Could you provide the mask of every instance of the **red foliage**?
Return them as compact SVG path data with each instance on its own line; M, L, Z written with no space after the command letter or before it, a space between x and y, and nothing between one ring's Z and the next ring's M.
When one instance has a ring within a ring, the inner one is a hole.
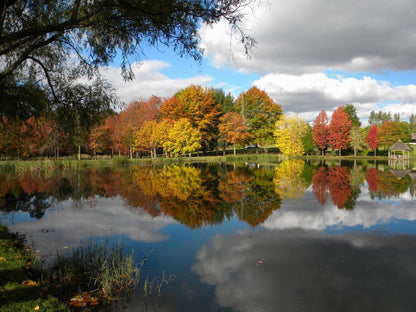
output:
M351 127L351 121L348 114L344 112L344 108L340 106L337 110L334 111L330 124L328 128L328 141L331 148L340 150L349 148L350 137L349 134Z
M312 134L313 140L316 146L323 151L324 150L328 147L328 119L325 111L323 109L316 118L313 125Z
M377 125L373 125L370 129L367 135L366 140L367 143L371 149L375 149L377 148L379 143L377 135Z
M312 178L312 183L313 183L312 187L313 193L319 202L323 205L325 204L328 196L328 176L327 169L324 167L320 167L314 174Z
M368 169L366 173L366 180L369 187L372 192L375 193L377 190L377 183L378 173L378 169L374 168L370 168L372 169Z
M349 200L351 196L351 187L349 183L350 175L347 167L333 167L329 169L328 182L329 190L333 203L341 210Z

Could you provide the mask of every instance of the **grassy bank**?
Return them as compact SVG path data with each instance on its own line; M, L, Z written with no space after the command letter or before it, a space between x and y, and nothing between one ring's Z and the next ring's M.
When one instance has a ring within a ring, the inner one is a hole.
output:
M114 157L113 159L87 160L81 160L67 159L63 158L59 160L50 159L32 160L24 160L0 161L0 168L19 171L42 170L67 169L75 169L91 167L117 166L124 165L154 165L180 163L227 163L250 162L263 163L278 162L280 156L277 154L240 154L242 155L211 156L180 157L172 158L164 158L160 157L155 159L145 158L138 158L130 159L122 157Z
M48 294L47 289L39 283L40 276L39 272L32 267L34 258L29 249L26 249L22 242L14 235L8 232L5 227L0 226L0 311L4 312L15 311L70 311L67 307L55 297Z

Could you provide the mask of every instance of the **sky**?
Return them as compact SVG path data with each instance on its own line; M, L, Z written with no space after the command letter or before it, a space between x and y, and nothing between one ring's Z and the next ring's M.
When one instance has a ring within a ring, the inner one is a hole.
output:
M244 12L245 16L240 26L256 40L256 47L251 51L249 59L244 54L244 49L225 21L209 27L202 25L199 30L200 46L204 51L202 62L198 63L189 58L180 58L169 47L161 46L154 48L145 45L137 58L131 60L136 79L127 83L123 81L116 62L111 66L102 69L103 74L113 85L121 100L126 103L151 96L170 97L177 91L192 84L220 88L236 96L254 86L266 91L287 115L299 114L307 121L312 122L320 111L324 110L330 115L339 105L354 104L359 117L365 123L371 111L400 113L402 120L408 120L411 114L416 112L416 24L414 20L416 9L413 0L386 1L382 0L277 0L257 0L250 4Z

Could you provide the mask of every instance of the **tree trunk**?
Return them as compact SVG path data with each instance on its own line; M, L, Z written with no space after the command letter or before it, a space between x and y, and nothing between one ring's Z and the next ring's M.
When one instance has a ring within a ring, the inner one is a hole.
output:
M130 140L130 157L131 161L133 158L132 143Z
M78 160L81 160L81 148L79 144L78 147Z
M236 148L235 144L233 145L234 157L236 154Z
M341 149L339 149L339 157L341 157Z

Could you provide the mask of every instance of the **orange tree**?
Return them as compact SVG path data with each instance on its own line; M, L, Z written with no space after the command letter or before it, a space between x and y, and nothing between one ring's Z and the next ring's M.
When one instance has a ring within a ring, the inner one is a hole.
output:
M248 141L251 137L248 131L245 118L239 114L234 112L230 112L223 115L220 119L219 129L219 133L220 137L224 138L225 141L233 145L234 151L234 156L236 153L236 144L243 144Z
M312 130L312 134L313 140L316 146L322 151L322 155L324 155L324 151L328 148L328 118L326 113L323 109L318 115L314 121Z

